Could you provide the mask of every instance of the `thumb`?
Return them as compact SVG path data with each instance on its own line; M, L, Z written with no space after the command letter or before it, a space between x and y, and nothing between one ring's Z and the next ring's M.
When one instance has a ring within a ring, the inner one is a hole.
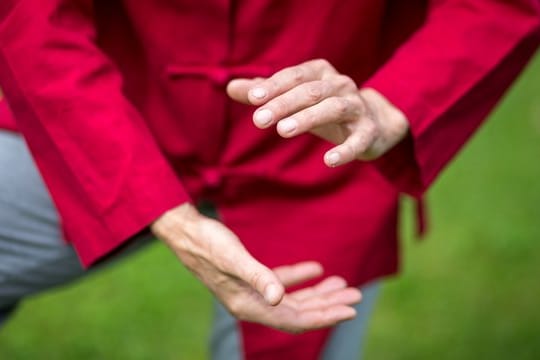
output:
M277 305L283 297L285 292L284 287L274 272L255 259L243 245L237 236L229 229L219 222L211 219L206 219L204 228L208 238L214 239L211 241L212 247L210 259L213 264L223 273L236 278L242 281L259 294L271 305Z
M232 98L232 99L241 103L247 104L251 104L248 98L248 92L254 85L263 81L263 78L245 79L247 78L240 78L238 79L234 79L229 82L226 89L228 96Z
M273 271L259 262L246 251L245 251L244 256L236 261L234 268L233 275L237 277L245 282L256 291L265 299L267 303L274 306L280 303L285 293L285 290L283 285Z

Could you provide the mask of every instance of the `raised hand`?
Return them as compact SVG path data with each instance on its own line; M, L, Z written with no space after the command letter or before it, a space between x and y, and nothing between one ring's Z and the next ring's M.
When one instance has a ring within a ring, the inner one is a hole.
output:
M245 79L235 79L228 84L227 91L230 97L241 102L258 106L252 118L256 126L262 129L276 126L278 134L287 139L306 132L310 132L337 145L325 153L324 160L328 166L338 166L356 159L363 160L372 160L382 155L394 146L406 136L408 129L408 123L404 114L374 89L359 89L352 79L337 72L335 68L325 60L317 59L284 69L267 78Z

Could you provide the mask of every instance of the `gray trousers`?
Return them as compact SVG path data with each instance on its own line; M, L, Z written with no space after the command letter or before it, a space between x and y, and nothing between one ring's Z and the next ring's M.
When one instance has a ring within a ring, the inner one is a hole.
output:
M0 130L0 326L17 303L26 297L52 287L65 284L88 273L81 267L76 254L71 246L63 242L56 210L24 142L19 135ZM363 290L364 300L357 308L359 315L355 320L347 322L336 327L324 350L323 359L344 360L359 358L366 325L377 294L377 286L369 286ZM232 360L241 358L240 341L235 320L225 309L216 302L214 313L215 318L210 341L211 352L213 360ZM128 252L138 248L149 240L141 239L134 242Z

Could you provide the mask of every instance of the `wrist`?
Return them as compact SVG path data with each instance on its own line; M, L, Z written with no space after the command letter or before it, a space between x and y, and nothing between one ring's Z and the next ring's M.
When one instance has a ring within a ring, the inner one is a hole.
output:
M158 238L167 241L167 239L171 238L172 234L177 234L180 232L186 232L201 216L195 207L191 203L187 202L165 212L150 225L150 231Z
M360 88L360 94L371 107L376 119L378 119L378 123L382 141L385 143L386 152L387 151L405 138L409 130L409 123L407 118L404 113L390 102L389 100L376 90L371 88Z

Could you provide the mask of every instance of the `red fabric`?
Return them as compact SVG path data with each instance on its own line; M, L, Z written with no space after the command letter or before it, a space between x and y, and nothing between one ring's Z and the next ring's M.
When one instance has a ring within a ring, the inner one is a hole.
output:
M380 170L397 184L402 191L418 196L427 188L444 166L479 125L493 107L536 49L539 39L540 1L447 0L443 1L431 1L429 12L424 25L402 46L391 56L390 60L371 77L364 86L376 88L406 114L409 120L414 141L414 153L417 169L407 163L407 152L398 147L392 153L376 162Z
M153 1L1 0L0 5L0 81L16 117L18 128L25 136L62 217L67 240L73 243L86 266L95 262L145 227L163 211L185 201L207 199L216 203L226 224L234 230L258 259L271 266L310 258L322 261L328 274L340 274L356 285L397 271L397 203L399 191L420 196L488 113L538 45L539 5L537 0L360 1L316 0L310 2L157 0ZM256 130L251 121L252 108L231 102L225 95L224 86L232 76L265 76L284 67L317 57L327 58L339 70L354 78L359 85L374 87L405 112L411 124L411 136L383 158L372 164L357 163L334 169L325 168L321 157L330 145L307 134L292 140L281 139L272 131ZM292 336L251 324L242 324L247 359L277 358L314 359L324 341L327 331ZM0 117L1 127L14 125Z
M2 128L9 130L16 130L16 125L11 112L8 106L7 102L3 97L2 93L0 91L0 123L2 124Z

